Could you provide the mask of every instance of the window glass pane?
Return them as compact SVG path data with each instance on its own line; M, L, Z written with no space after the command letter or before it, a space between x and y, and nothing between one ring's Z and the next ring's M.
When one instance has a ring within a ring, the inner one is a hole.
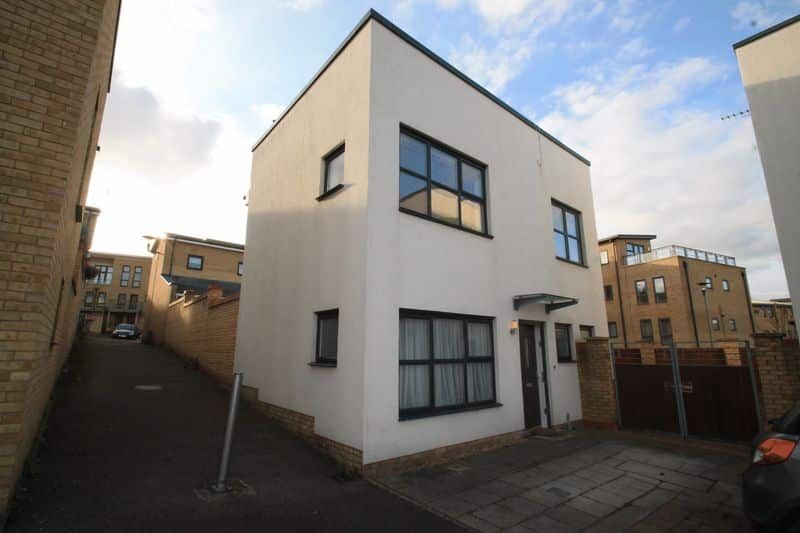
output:
M562 326L556 325L556 336L557 358L559 360L566 361L571 360L571 341L568 326Z
M492 356L491 330L489 324L481 323L477 323L469 322L468 328L469 355L473 357L488 356Z
M446 186L458 190L457 159L449 155L434 148L431 148L431 179Z
M482 198L484 197L483 184L483 180L482 178L483 174L482 170L468 164L462 162L461 166L462 172L462 189L466 192Z
M189 256L188 259L188 267L194 269L201 269L202 267L202 258L197 256Z
M341 152L340 154L327 161L327 184L326 191L331 189L337 185L343 183L344 177L344 157L345 153Z
M474 402L487 401L492 400L493 396L492 381L492 363L468 363L467 369L468 402Z
M468 199L462 198L461 203L461 208L462 226L476 231L483 232L485 231L483 218L483 206L479 203Z
M429 369L428 365L400 365L399 390L400 409L420 407L426 407L430 405L430 398Z
M606 251L601 251L600 256L601 264L604 265L609 263L608 252Z
M572 237L568 237L569 249L569 258L571 261L580 262L581 260L581 255L579 241Z
M571 236L577 237L577 219L576 215L570 212L566 212L567 233Z
M401 133L400 136L400 165L404 168L423 175L427 175L427 156L425 144L413 138Z
M554 243L557 257L565 259L567 258L566 246L565 241L565 237L561 234L554 231L553 238Z
M458 213L458 199L455 194L445 189L440 188L433 186L431 192L431 213L434 217L453 224L458 224L459 220Z
M400 171L400 206L407 209L423 214L427 214L428 210L427 185L427 181Z
M553 227L556 230L563 232L564 230L563 214L562 209L556 206L551 206L551 210Z
M430 358L429 321L425 319L400 318L399 345L400 360L422 360Z
M465 403L464 396L464 365L463 364L453 364L435 365L434 374L435 405L436 407L456 405Z
M609 337L610 337L614 338L618 336L617 325L615 322L609 322L608 325Z
M449 319L433 319L433 328L434 342L433 346L435 359L448 359L463 358L465 354L463 323L461 320Z
M334 317L320 319L319 337L319 357L322 359L331 359L335 360L337 356L338 318Z
M659 277L653 279L654 289L657 294L660 293L664 293L665 291L665 287L664 278Z

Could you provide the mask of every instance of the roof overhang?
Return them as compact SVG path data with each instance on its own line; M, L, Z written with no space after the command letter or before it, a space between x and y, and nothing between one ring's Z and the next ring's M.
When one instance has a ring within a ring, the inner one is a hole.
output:
M578 304L578 299L570 297L554 295L545 293L535 293L533 294L518 295L513 297L513 302L514 310L519 310L523 305L532 304L544 304L546 313L556 310Z

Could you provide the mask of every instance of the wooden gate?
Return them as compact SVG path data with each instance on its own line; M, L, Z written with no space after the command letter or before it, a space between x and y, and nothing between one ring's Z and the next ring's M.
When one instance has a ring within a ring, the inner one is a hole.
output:
M758 430L755 402L746 358L740 360L741 366L728 364L725 352L720 348L687 349L677 349L688 433L693 436L736 441L750 441ZM647 364L643 364L640 349L614 349L615 366L621 423L623 427L680 433L680 428L672 366L668 349L658 350Z

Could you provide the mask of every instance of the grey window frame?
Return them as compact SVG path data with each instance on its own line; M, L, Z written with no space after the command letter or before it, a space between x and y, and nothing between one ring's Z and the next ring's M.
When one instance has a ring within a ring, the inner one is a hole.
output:
M315 312L316 318L315 362L317 365L335 367L338 365L338 343L339 321L339 308ZM336 319L337 343L335 357L329 357L321 355L321 333L323 321L333 320Z
M90 284L97 285L111 285L113 280L113 265L101 264L94 266L97 270L97 275L87 282Z
M640 332L641 338L643 342L653 342L655 337L654 336L654 331L653 324L651 319L640 319ZM645 325L649 326L649 336L645 334Z
M737 326L736 319L734 318L728 318L728 327L729 331L737 331Z
M719 318L715 317L711 317L711 327L712 331L720 331L721 329L720 322Z
M656 304L663 303L667 303L668 300L667 293L666 281L664 276L656 276L652 278L654 294L654 301ZM658 293L656 282L659 278L662 281L664 289L663 293Z
M631 256L641 255L646 253L646 247L640 244L628 242L626 242L625 245L626 252L626 256L630 257Z
M138 295L136 294L131 294L128 300L128 309L131 310L135 310L138 306Z
M123 265L120 276L120 287L128 287L130 281L131 275L131 265Z
M243 274L243 261L239 261L237 265L237 274L238 276L242 276Z
M117 296L117 300L116 304L119 308L120 307L124 308L127 302L127 294L125 293L119 293Z
M642 305L649 304L649 297L646 279L642 279L638 280L635 280L634 285L637 304ZM639 288L641 283L644 288L644 292L640 292Z
M131 288L140 288L142 283L143 267L141 266L135 266L134 268L132 281L131 282Z
M489 229L488 192L486 175L487 165L467 155L407 126L401 125L398 140L398 152L399 154L401 137L405 135L417 141L426 145L426 156L427 176L403 166L398 157L398 185L401 178L401 171L426 182L427 200L427 213L425 214L403 207L399 205L403 198L398 198L399 211L408 214L481 236L492 238ZM451 156L457 160L457 185L455 189L432 179L431 152L432 148ZM443 189L456 196L459 222L455 224L435 217L432 213L432 191L435 182L435 187ZM478 231L463 225L461 209L462 200L468 200L480 204L483 223L483 231ZM464 190L462 179L462 164L466 164L480 171L481 175L481 186L483 198Z
M610 321L612 322L608 322L608 326L609 336L611 338L617 338L619 335L617 324L615 321ZM613 332L612 334L612 330L613 328Z
M585 254L583 232L582 212L558 200L551 198L551 218L553 206L561 210L562 218L563 232L554 227L552 228L554 233L560 235L563 239L565 247L566 257L561 257L556 253L556 259L562 261L581 266L586 266L585 261ZM570 254L569 243L569 238L575 238L578 242L578 252L580 257L577 261L572 259ZM567 213L572 214L576 220L576 235L572 236L568 234L567 225Z
M708 277L704 277L704 282L706 289L713 289L713 280L712 278L707 276Z
M730 285L728 280L727 279L723 279L722 282L722 288L723 292L730 292Z
M613 285L604 285L604 293L605 301L613 301L614 297L613 296Z
M204 269L204 256L197 255L193 254L188 254L187 257L186 268L190 270L201 271ZM191 262L192 258L198 259L200 260L200 264L199 268L193 267L191 266Z
M600 252L600 259L601 265L605 265L609 264L609 258L608 251L604 250Z
M672 327L670 318L658 318L659 336L662 344L668 344L674 341L674 333ZM665 323L669 325L669 335L667 336L664 335L663 326ZM664 340L669 339L669 343Z
M103 291L97 293L96 301L96 305L106 305L107 301L107 293Z
M428 359L402 359L398 349L399 366L420 365L428 367L429 391L428 397L429 402L428 406L399 409L399 421L407 420L490 407L498 406L495 362L496 356L494 324L494 317L471 315L408 309L400 309L398 323L405 318L423 320L427 320L430 347ZM463 364L464 372L464 404L435 407L435 365L448 365L450 364ZM461 320L464 339L464 357L444 359L435 357L434 348L434 340L433 319ZM470 363L491 363L492 398L473 402L469 402L468 382L468 368ZM468 329L470 323L484 324L489 326L491 349L491 356L469 356L469 334Z
M565 323L556 323L554 326L556 345L556 357L558 363L570 363L575 361L574 354L573 343L574 339L572 331L572 325ZM566 357L559 352L558 333L560 329L566 331L568 340L567 344L569 352Z
M329 170L331 162L340 156L344 157L346 150L346 144L343 142L323 157L324 164L323 187L322 194L316 199L320 201L336 191L340 190L344 185L340 183L333 186L329 186Z

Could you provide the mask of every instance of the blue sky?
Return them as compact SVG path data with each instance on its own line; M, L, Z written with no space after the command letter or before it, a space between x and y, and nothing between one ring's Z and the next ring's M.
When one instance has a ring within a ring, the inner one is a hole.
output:
M685 1L585 0L408 0L370 3L327 0L224 1L220 0L123 1L114 74L89 201L103 210L95 239L95 250L144 253L142 235L175 232L243 242L252 144L306 83L371 6L407 32L590 159L599 233L656 233L659 244L680 244L731 254L748 270L754 297L785 296L786 286L750 118L721 121L720 116L748 108L731 44L800 11L800 0Z

